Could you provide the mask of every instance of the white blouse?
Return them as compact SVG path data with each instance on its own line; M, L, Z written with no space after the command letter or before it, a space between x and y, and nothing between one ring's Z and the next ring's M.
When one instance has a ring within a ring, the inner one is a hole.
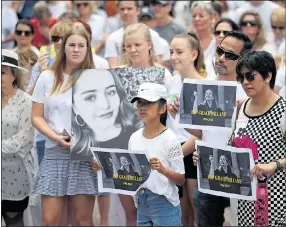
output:
M29 196L32 188L34 173L34 161L31 150L32 150L34 137L34 129L31 123L31 113L32 103L31 96L19 89L18 89L13 97L9 99L8 103L2 110L2 183L2 200L10 200L17 201L22 200L26 197Z

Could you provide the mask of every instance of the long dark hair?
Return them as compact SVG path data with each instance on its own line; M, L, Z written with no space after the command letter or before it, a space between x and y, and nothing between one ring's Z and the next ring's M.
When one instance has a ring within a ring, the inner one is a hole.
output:
M72 149L78 153L85 152L87 156L90 147L98 147L98 143L96 140L95 135L93 131L86 123L83 119L72 110L72 124L73 136ZM118 95L120 99L120 103L118 115L116 119L115 124L122 125L122 131L124 131L128 128L131 127L138 128L139 121L135 113L134 109L131 105L127 100L125 91L123 87L119 78L110 70L108 70L113 77Z

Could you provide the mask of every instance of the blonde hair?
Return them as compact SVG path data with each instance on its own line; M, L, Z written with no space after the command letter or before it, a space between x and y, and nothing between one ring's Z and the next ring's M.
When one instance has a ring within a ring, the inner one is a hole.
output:
M66 35L67 33L71 31L73 27L73 23L70 21L60 21L58 22L52 27L50 32L51 36L58 36L62 37Z
M149 51L150 63L153 67L156 64L157 60L156 56L155 55L154 46L152 40L150 31L148 26L142 23L136 23L130 25L125 28L123 37L122 48L122 53L120 57L120 62L121 64L130 66L131 64L131 62L128 56L126 55L125 50L125 40L127 36L137 33L141 33L144 38L146 42L150 42L151 44L151 48Z
M19 60L21 59L28 63L32 66L34 66L36 63L38 59L38 55L30 48L21 48L23 49L18 49L15 51L18 55Z
M272 21L272 20L279 21L279 22L283 22L285 25L286 9L282 7L278 7L278 8L273 9L271 16L271 23Z
M247 11L242 14L239 21L239 25L241 25L241 23L243 20L245 16L250 15L254 16L257 23L258 27L259 30L257 35L256 36L255 40L253 41L253 45L252 50L256 50L262 47L267 41L265 35L265 30L264 25L261 18L259 14L255 11L249 10L251 11Z
M14 67L10 67L11 69L11 71L13 75L15 78L15 79L12 84L14 88L15 87L16 87L24 91L25 91L24 76L24 75L21 70L18 69Z
M63 94L66 91L71 88L81 74L84 69L91 69L95 68L92 55L91 48L91 44L89 36L85 29L83 29L78 26L73 26L71 31L66 34L63 38L62 42L61 47L58 54L57 53L55 62L50 69L54 72L55 80L50 96L51 95L59 92L64 82L64 71L66 67L66 58L65 49L66 43L69 37L73 35L78 35L84 37L86 41L87 47L87 52L85 57L79 69L80 69L80 73L76 75L75 79L70 79L69 83L68 83L62 91Z

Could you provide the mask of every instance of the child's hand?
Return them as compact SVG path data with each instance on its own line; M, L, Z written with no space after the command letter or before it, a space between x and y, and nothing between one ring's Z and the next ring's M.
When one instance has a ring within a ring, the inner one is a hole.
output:
M96 160L93 160L93 164L92 168L94 172L96 172L100 170L101 168L99 164L98 163L98 162L94 161Z
M151 169L157 170L158 172L164 175L164 174L166 170L166 169L162 164L160 160L161 159L155 158L151 158L150 161Z

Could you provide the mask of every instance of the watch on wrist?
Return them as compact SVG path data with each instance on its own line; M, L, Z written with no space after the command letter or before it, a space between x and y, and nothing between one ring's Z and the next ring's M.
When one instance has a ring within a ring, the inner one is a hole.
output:
M279 171L283 169L283 167L281 163L277 160L273 161L275 162L277 166L276 171Z

